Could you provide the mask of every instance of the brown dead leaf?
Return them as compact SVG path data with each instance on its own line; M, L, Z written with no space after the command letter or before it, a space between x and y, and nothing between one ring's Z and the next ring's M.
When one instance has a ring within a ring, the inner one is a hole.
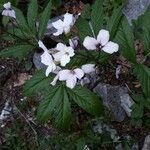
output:
M18 76L17 81L14 82L14 87L21 86L25 83L25 81L30 79L30 78L33 76L26 73L20 73Z

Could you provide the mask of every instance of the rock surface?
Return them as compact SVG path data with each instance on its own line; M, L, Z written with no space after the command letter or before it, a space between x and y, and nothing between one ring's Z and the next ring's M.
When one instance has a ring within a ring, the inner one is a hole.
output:
M128 0L128 1L123 10L123 12L127 18L130 24L131 24L132 19L133 20L136 20L139 16L143 14L150 4L150 0Z
M147 135L145 139L144 144L142 150L150 150L150 135Z
M94 92L98 94L102 99L104 106L106 106L112 113L113 120L120 122L124 120L126 116L126 115L130 116L131 110L132 109L130 109L134 102L133 101L130 96L129 97L128 91L126 87L114 86L109 85L109 84L100 83L94 88Z

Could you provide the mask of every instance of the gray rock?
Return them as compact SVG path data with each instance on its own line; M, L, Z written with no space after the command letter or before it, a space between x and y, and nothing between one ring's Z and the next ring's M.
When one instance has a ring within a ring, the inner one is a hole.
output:
M36 68L39 69L46 68L46 66L42 63L41 62L41 53L34 53L33 58L33 62Z
M116 131L112 125L108 125L104 123L97 123L93 128L94 132L97 133L101 134L107 132L109 132L110 136L114 143L115 142L119 142L120 138L118 135L117 131Z
M145 139L144 144L142 150L150 150L150 135L147 135Z
M131 24L132 19L133 20L136 20L139 16L143 14L150 4L150 0L128 0L128 1L124 8L123 7L123 12L127 18L130 24Z
M132 109L130 109L134 102L128 94L128 89L126 87L114 86L109 85L109 84L99 83L94 89L93 88L94 92L98 94L102 99L104 106L106 106L112 113L113 120L120 122L124 120L126 116L126 115L130 116L131 110Z

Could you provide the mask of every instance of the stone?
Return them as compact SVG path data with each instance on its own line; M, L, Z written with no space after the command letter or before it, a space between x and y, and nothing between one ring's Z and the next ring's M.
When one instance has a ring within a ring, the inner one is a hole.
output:
M138 19L139 16L143 14L144 14L144 13L150 4L150 0L128 0L128 1L124 8L123 7L123 12L127 18L130 24L131 24L131 21L134 20Z
M142 150L150 150L150 135L147 135L145 139L144 144Z
M33 62L36 68L39 69L46 68L46 66L42 63L41 62L41 57L42 53L34 53L33 58Z
M100 83L92 90L96 93L102 98L103 104L105 106L109 109L112 114L113 120L119 122L123 121L126 117L127 115L130 116L131 114L131 107L134 103L132 99L131 98L128 93L128 89L125 87L116 86L112 86L108 84L102 83Z

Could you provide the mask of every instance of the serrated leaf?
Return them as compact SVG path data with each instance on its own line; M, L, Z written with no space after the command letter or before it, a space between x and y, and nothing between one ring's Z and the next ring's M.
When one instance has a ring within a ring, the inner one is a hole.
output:
M63 90L61 94L62 98L62 100L61 100L59 105L57 107L57 113L55 113L55 116L57 116L55 120L55 123L56 127L65 128L66 128L70 125L71 117L71 108L68 95L66 91L66 88L65 87L61 87L64 88L61 90Z
M46 89L50 86L50 82L51 82L53 78L50 76L46 77L45 74L46 73L42 70L39 71L38 70L30 80L26 81L23 91L23 93L27 96L31 96L35 94L39 91L43 91L41 90Z
M133 32L126 18L124 18L122 22L122 25L120 29L117 33L116 38L116 40L120 47L122 55L128 60L132 62L132 63L136 63L136 57L134 43L134 37Z
M114 37L115 37L118 30L119 26L120 25L123 14L122 13L122 7L118 7L120 8L115 9L112 14L112 15L108 21L107 26L108 31L109 29L110 35L110 39L114 39Z
M139 22L138 26L142 28L142 33L141 38L143 39L144 43L144 47L145 51L147 54L150 53L150 25L149 27L150 21L150 14L149 16L150 12L150 6L149 6L144 14L141 16L140 17L138 20L138 24Z
M11 56L16 58L23 59L27 54L28 56L28 53L32 51L33 47L32 45L27 45L23 44L25 45L17 45L7 48L6 48L1 51L0 52L0 57L11 57Z
M89 25L89 22L85 19L81 17L76 21L76 25L79 32L80 40L83 41L85 40L83 39L87 36L93 36L91 29Z
M134 118L142 118L143 116L143 110L144 108L142 104L140 103L138 104L134 104L132 107L131 117Z
M91 8L90 4L86 4L85 3L84 8L81 14L81 17L85 19L91 19Z
M103 0L96 0L92 7L91 18L91 20L96 37L97 36L101 28L102 28L104 15L103 10Z
M97 95L86 88L80 86L76 86L73 90L69 89L68 90L68 94L70 95L71 99L73 99L75 103L76 103L83 109L89 113L96 116L102 116L103 112L103 107L100 99Z
M37 0L31 0L30 5L29 3L27 14L27 18L28 24L30 28L35 35L36 32L36 23L37 19L36 21L37 17L38 9L38 5Z
M55 118L55 126L61 128L66 128L70 125L71 115L71 109L69 100L68 95L64 86L65 85L58 85L50 89L48 94L45 98L40 104L39 108L38 106L37 116L40 121L46 121L50 118L48 117L52 118L50 119Z
M16 16L16 20L18 27L19 25L20 30L21 30L29 34L31 34L30 31L30 29L24 16L21 10L17 8L14 8L13 6L14 11L15 9Z
M41 16L40 17L39 28L38 35L39 39L42 39L44 35L47 28L48 21L51 13L51 9L52 5L51 0L50 0L43 12Z
M137 64L135 65L134 66L134 74L136 75L140 82L144 93L149 99L150 97L150 68L147 67L141 64Z

